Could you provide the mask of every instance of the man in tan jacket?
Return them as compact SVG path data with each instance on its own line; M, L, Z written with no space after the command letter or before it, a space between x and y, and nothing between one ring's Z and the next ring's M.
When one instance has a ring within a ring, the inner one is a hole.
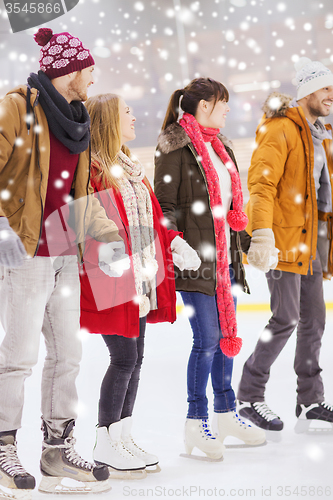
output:
M312 420L323 420L333 423L333 407L325 402L319 357L321 341L325 326L325 307L322 282L324 273L326 277L331 277L333 269L331 251L332 235L328 233L327 222L332 216L332 185L333 161L331 149L332 139L331 127L323 125L319 118L328 115L333 101L333 73L320 62L313 62L307 58L301 58L296 67L297 99L275 93L270 96L264 106L265 115L258 127L256 137L257 147L253 154L248 175L250 199L247 209L249 224L246 230L252 237L247 256L250 264L265 272L271 296L272 316L253 352L244 366L238 392L240 415L248 418L255 424L267 430L281 431L284 423L265 403L265 387L269 377L271 366L283 348L293 331L297 326L297 342L294 367L297 375L297 398L296 415L298 419L296 431L306 430Z
M90 120L82 101L87 100L87 89L93 82L94 59L80 40L68 33L55 34L49 29L40 29L34 39L41 45L40 72L29 76L28 85L19 87L8 93L0 104L0 280L0 315L5 334L0 351L0 485L15 490L32 490L35 486L35 478L24 469L17 456L16 433L21 426L25 380L38 360L40 332L44 335L47 350L42 379L42 424L44 439L40 467L43 477L39 490L47 492L69 491L60 484L63 477L70 477L85 483L80 492L109 490L107 466L97 466L82 459L74 449L73 429L76 417L77 395L75 384L81 357L81 344L77 334L79 329L80 293L77 257L82 261L85 233L104 243L109 257L123 249L123 244L115 224L109 219L93 195L89 180L90 160L89 156ZM112 268L103 264L104 273L112 275ZM74 200L70 210L62 210L70 200Z

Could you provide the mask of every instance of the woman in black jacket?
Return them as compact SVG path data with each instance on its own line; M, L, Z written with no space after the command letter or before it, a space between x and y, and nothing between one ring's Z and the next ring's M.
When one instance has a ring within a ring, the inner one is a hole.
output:
M181 261L176 269L176 289L180 291L184 304L192 307L194 312L190 319L193 336L193 346L189 360L187 382L189 407L185 427L185 447L189 455L195 446L214 459L221 459L224 449L223 442L226 436L233 435L249 445L257 445L265 442L265 433L260 429L249 426L240 420L235 410L235 395L231 385L233 357L240 350L241 341L236 334L235 305L236 299L232 296L231 287L237 283L248 293L242 264L238 232L246 227L247 219L242 210L243 201L239 176L230 142L218 132L224 126L229 109L227 89L220 83L208 78L198 78L189 83L185 88L174 92L171 98L158 143L155 165L155 192L170 228L183 232L184 238L199 254L202 264L196 272L185 270ZM209 375L211 375L214 395L214 416L217 438L213 436L209 428L206 389Z

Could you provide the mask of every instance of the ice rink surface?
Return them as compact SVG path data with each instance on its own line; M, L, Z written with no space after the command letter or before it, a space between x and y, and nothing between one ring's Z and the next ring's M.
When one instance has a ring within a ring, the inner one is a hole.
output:
M269 440L266 445L259 447L243 447L236 439L228 438L224 461L215 463L199 460L192 460L179 456L184 453L183 440L183 430L187 407L186 398L186 368L191 345L191 331L186 314L180 314L175 324L147 325L145 354L138 396L134 414L133 436L138 444L148 451L158 455L162 471L158 474L150 474L144 480L112 480L112 491L98 495L100 499L145 498L260 498L278 499L283 498L333 498L333 429L327 426L320 431L297 435L294 431L295 422L296 378L293 369L293 359L295 347L295 333L291 338L272 368L266 394L266 402L285 422L284 430L280 434L280 442ZM102 339L97 335L83 335L83 355L80 374L77 381L80 401L78 418L75 431L77 442L76 448L85 459L92 459L100 384L108 363L108 355ZM30 378L26 380L25 403L22 428L18 433L18 443L19 455L26 469L40 481L39 462L42 438L40 427L40 383L45 349L42 341L39 362ZM234 362L233 385L236 390L243 364L252 351L259 335L270 315L269 311L239 310L237 315L239 336L243 338L243 349ZM321 354L326 401L333 403L333 311L328 308L326 329ZM239 296L239 304L267 304L269 299L265 278L262 273L249 270L248 278L252 292L251 297ZM329 304L333 296L333 283L326 282L325 287L325 298ZM34 490L33 499L45 499L46 495ZM211 404L213 395L209 383L208 396ZM74 495L79 500L87 495ZM210 416L214 412L210 405Z

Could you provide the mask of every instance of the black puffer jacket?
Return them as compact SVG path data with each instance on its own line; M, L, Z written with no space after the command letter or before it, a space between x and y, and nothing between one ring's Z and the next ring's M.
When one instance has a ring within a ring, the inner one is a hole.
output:
M216 249L214 224L204 170L192 143L185 131L178 123L173 123L162 132L159 137L155 160L155 171L154 190L168 224L168 228L183 232L184 238L198 253L202 261L200 268L196 271L181 271L175 266L176 280L176 287L178 291L200 292L212 296L216 293ZM245 279L244 269L241 262L242 256L239 234L231 229L231 250L232 262L236 281L246 293L249 293L249 288ZM219 133L218 137L223 143L232 160L236 163L231 147L231 142Z

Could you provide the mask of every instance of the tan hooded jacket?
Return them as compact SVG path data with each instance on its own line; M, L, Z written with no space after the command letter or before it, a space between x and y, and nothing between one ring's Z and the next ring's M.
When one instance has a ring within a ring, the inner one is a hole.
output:
M314 155L312 136L303 111L301 107L288 107L292 97L274 92L267 100L263 109L265 113L256 131L256 144L248 174L248 185L250 200L246 209L250 221L245 231L251 235L255 229L272 228L275 236L275 245L280 251L277 269L305 275L316 256L318 225L318 218L328 221L323 223L319 252L321 257L325 277L330 277L333 271L332 254L332 233L331 214L318 213L315 186L313 175ZM323 143L326 152L332 192L333 163L332 148L332 141L326 139ZM269 104L280 104L273 109ZM331 125L326 125L326 129L331 129ZM279 100L271 101L272 97Z
M31 89L30 102L30 113L34 113L30 131L27 122L27 89L25 85L16 88L7 94L0 103L0 216L6 216L12 228L20 237L28 254L32 257L36 254L42 227L43 213L48 183L50 148L49 127L44 111L38 103L38 93L37 89ZM74 202L73 221L79 253L79 259L82 260L84 241L87 232L96 240L105 242L121 240L116 225L107 218L104 210L93 195L93 191L90 185L90 167L89 150L80 154L73 181L74 199L79 201Z

